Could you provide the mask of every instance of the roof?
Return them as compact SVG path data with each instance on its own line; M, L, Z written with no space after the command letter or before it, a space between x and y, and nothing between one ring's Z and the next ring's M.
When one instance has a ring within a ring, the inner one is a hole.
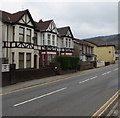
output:
M23 16L23 15L28 14L28 15L30 18L33 24L34 24L33 20L30 13L28 9L26 10L17 12L12 14L4 11L1 11L2 15L1 14L0 19L3 21L1 22L8 23L13 23L13 24L18 22Z
M41 20L38 22L33 21L35 22L36 29L42 31L46 30L49 26L52 21L53 23L53 20L43 21Z
M58 32L59 32L60 36L66 36L66 35L68 31L69 30L73 38L73 35L69 26L67 26L65 27L57 28Z
M73 41L81 45L85 45L87 46L94 47L91 45L87 42L86 41L75 38L74 39Z
M84 40L86 41L100 47L101 46L115 46L115 45L109 42L105 41L101 39L92 39L88 40Z

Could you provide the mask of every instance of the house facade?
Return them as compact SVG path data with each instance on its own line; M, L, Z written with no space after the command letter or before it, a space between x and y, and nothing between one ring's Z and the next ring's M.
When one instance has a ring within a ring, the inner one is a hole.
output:
M73 56L74 49L74 45L73 40L74 38L71 30L69 26L68 27L64 27L60 28L57 29L59 33L58 40L59 40L58 45L59 43L58 47L59 47L58 55L66 55Z
M41 66L49 65L53 58L57 55L71 55L72 57L74 49L73 48L73 35L71 31L70 27L64 28L62 29L67 29L62 31L65 34L63 35L61 34L57 28L53 20L44 21L40 20L39 22L35 22L32 17L28 9L23 11L20 11L16 13L12 14L2 11L1 23L2 29L2 63L5 64L16 64L16 69L33 68L38 68Z
M36 30L40 31L38 33L39 37L40 36L38 40L38 44L42 47L41 48L39 51L40 61L40 65L49 65L53 58L57 55L58 47L58 41L57 43L58 39L58 32L55 24L53 20L45 21L40 20L40 21L35 23L36 25Z
M12 14L2 11L2 37L3 45L2 51L3 63L14 64L16 64L16 69L23 68L32 68L36 67L37 68L39 67L38 62L39 64L39 51L34 49L35 45L36 45L32 37L34 37L35 33L35 27L34 22L31 16L31 15L28 10L24 10L26 11L22 11ZM36 54L36 60L37 62L36 66L34 62L35 62L34 58Z
M79 57L81 61L89 61L87 62L95 61L96 60L96 56L94 55L93 50L94 47L85 41L78 39L74 38L74 55Z
M94 40L90 39L92 40L86 40L87 42L93 46L94 46L94 50L93 50L95 55L97 55L97 60L100 61L108 62L113 63L115 62L115 45L112 44L104 41L100 39L92 39Z

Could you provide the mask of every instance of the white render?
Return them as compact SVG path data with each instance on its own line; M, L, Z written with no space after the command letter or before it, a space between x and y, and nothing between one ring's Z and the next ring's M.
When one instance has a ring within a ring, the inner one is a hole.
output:
M39 68L39 51L37 51L37 54L34 50L34 49L17 48L3 48L2 53L3 51L2 56L2 57L7 58L8 58L8 63L11 64L12 64L12 52L14 52L15 58L14 57L14 62L16 65L16 69L19 69L19 53L22 53L20 52L24 53L24 60L26 60L26 53L31 53L31 68L34 68L34 55L37 55L37 68ZM24 38L24 42L28 42L26 40L26 29L31 29L31 43L33 43L32 37L34 36L34 29L32 28L19 25L15 24L17 25L13 25L7 24L2 23L2 39L3 41L7 41L12 42L13 40L13 26L15 26L15 34L14 41L18 41L19 43L19 27L23 27L25 29ZM24 68L26 68L26 61L24 61ZM20 19L19 23L23 23L23 24L25 23L21 20ZM28 25L33 26L31 22L30 21ZM27 17L27 22L30 20L28 16ZM24 18L26 16L23 16L23 20ZM8 28L8 32L7 34L7 30ZM7 35L8 33L8 37Z
M72 55L73 53L68 51L68 50L65 52L64 48L65 49L73 49L74 47L73 39L69 37L72 37L70 31L68 31L65 37L61 37L53 20L52 22L51 22L46 30L42 31L40 30L36 30L34 26L33 20L29 17L29 14L25 14L18 22L14 24L10 23L1 23L2 33L1 37L3 42L2 43L5 47L2 48L2 51L0 50L2 53L2 58L6 59L8 61L4 63L12 64L16 64L16 69L19 69L19 53L25 54L24 55L24 68L28 68L26 67L27 59L26 55L27 53L31 54L31 60L30 58L31 63L31 67L29 68L34 68L35 64L34 61L37 60L36 63L36 68L39 68L40 64L40 59L44 57L46 53L47 55L48 53L48 57L50 57L50 59L56 55ZM22 28L24 29L24 39L21 43L19 40L20 34L19 29ZM43 47L47 46L55 49L53 51L47 50L47 52L41 49L41 45ZM31 32L30 38L31 38L30 42L27 42L27 30L28 28ZM35 41L36 37L34 37L34 33L37 33L37 44L34 44L34 39ZM48 35L50 35L50 42L48 45ZM61 51L63 47L63 51L61 53ZM36 57L37 55L37 59L33 59ZM43 40L43 36L44 34L44 38ZM66 46L66 42L67 40L67 44ZM63 44L62 42L63 39ZM14 29L14 33L13 31Z

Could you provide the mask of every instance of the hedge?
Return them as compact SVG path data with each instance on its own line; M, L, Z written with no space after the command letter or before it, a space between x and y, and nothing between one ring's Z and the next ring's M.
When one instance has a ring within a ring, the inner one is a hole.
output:
M79 57L73 56L56 56L55 59L55 61L60 63L61 67L63 70L76 69L79 62Z

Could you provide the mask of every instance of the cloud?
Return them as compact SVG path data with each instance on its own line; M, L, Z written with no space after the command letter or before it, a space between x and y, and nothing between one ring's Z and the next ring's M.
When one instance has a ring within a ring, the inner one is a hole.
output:
M117 23L118 15L118 10L117 2L64 2L56 1L58 0L51 2L26 2L20 2L19 0L17 1L21 4L17 4L13 7L13 5L7 5L4 9L11 12L12 11L16 12L16 11L24 9L29 9L34 19L34 20L38 21L41 19L46 20L53 19L58 27L67 26L69 25L71 28L75 37L82 38L91 37L101 35L107 35L117 33L117 29L118 21Z

